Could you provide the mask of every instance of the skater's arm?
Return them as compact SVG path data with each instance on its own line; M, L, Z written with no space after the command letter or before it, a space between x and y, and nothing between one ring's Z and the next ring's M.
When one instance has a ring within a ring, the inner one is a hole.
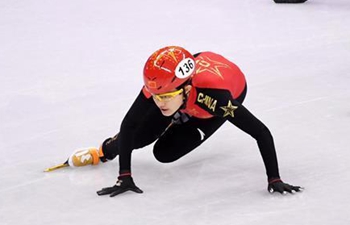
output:
M243 131L247 133L251 136L256 140L262 157L265 165L266 173L269 179L278 178L280 177L278 167L277 157L274 143L272 135L268 128L247 109L242 105L238 101L232 100L234 105L238 108L234 112L234 117L229 117L228 120L233 124Z
M119 134L118 135L119 162L120 164L120 174L124 171L131 171L131 155L135 145L134 140L135 131L140 124L146 119L144 115L146 114L150 107L154 106L154 102L152 98L146 98L149 97L145 95L144 91L141 91L140 93L122 121Z
M225 118L240 129L256 139L257 143L265 165L266 171L268 178L279 178L277 158L273 138L268 128L242 105L240 102L233 98L229 91L225 90L215 89L209 89L205 88L203 89L197 88L198 95L196 104L200 107L213 115Z

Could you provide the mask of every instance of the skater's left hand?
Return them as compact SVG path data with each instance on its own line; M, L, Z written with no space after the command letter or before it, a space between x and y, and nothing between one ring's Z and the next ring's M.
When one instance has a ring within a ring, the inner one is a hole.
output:
M269 182L268 187L268 191L271 193L278 192L285 195L285 194L289 193L293 194L294 193L299 192L304 190L305 189L299 186L294 186L283 182L281 179L277 178L275 179L270 179Z

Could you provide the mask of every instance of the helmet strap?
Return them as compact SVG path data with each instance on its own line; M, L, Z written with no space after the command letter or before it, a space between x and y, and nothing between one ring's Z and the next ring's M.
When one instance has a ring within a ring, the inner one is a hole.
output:
M184 109L186 106L188 98L187 94L184 87L182 88L183 90L182 94L183 96L183 103L180 107L179 109Z
M179 109L184 109L186 106L188 98L188 93L187 93L185 88L186 86L191 84L191 79L190 79L187 81L178 88L183 90L182 94L183 96L183 103L180 107Z

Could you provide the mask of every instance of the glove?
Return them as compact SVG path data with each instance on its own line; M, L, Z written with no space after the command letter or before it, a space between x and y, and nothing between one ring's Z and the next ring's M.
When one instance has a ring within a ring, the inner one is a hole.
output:
M96 193L99 195L110 195L110 197L114 197L114 196L118 195L127 191L133 191L137 193L143 193L143 191L135 185L135 184L130 174L127 175L120 175L115 185L111 187L103 188Z
M293 186L283 182L281 179L277 178L271 178L273 179L269 179L268 190L271 193L278 192L282 194L287 194L287 192L292 193L299 192L304 190L305 189L299 186Z

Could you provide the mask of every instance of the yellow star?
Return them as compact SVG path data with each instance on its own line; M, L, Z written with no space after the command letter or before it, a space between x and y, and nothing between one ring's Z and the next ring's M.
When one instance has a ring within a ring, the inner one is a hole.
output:
M224 114L223 117L225 117L229 115L232 117L234 117L234 112L238 107L233 105L229 99L228 104L228 105L223 107L219 107L223 110L224 110Z

